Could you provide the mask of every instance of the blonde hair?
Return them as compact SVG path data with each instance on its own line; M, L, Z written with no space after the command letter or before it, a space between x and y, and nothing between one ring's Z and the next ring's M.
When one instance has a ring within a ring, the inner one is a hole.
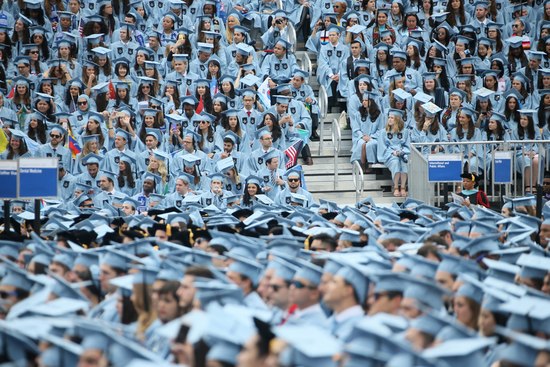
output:
M144 340L146 331L157 318L156 310L153 308L151 295L152 293L152 285L140 283L136 284L133 284L133 294L132 301L138 315L136 331L136 337L140 340Z
M402 131L404 127L404 122L400 115L393 115L394 117L395 122L392 128L387 121L386 124L386 132L396 133ZM389 115L388 117L388 122L389 120Z
M147 170L148 172L152 172L154 173L152 168L151 167L152 159L154 159L158 164L158 168L157 173L161 176L163 184L164 182L165 184L168 180L168 170L165 163L162 161L155 158L152 158L149 163Z
M234 30L226 26L226 31L225 33L227 42L229 45L233 43ZM236 16L232 14L230 14L227 18L231 17L235 18L236 22L235 26L236 25L240 25L241 24L239 18Z

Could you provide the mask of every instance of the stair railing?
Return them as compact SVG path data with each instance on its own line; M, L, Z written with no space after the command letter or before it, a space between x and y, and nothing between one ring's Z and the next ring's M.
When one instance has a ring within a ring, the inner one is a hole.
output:
M338 159L340 151L342 135L339 123L339 120L335 118L332 123L332 138L334 157L334 187L335 191L337 189L338 181L339 170Z
M352 174L353 182L355 189L355 202L359 202L362 197L364 190L364 173L362 168L358 161L357 160L352 163Z
M324 120L327 114L328 108L328 97L327 92L324 86L320 84L318 96L319 110L319 143L318 154L320 157L322 147L324 140Z

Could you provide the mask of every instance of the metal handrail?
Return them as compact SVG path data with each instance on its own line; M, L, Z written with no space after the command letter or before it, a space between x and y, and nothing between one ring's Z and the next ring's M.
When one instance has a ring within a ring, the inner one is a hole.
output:
M340 152L341 138L341 130L339 124L338 119L335 118L332 123L332 137L334 156L334 189L336 190L337 188L339 171L338 158Z
M287 25L288 29L289 41L291 44L291 50L293 54L296 52L296 46L297 48L296 42L297 44L297 38L296 31L293 25L289 22Z
M312 64L311 59L306 51L296 51L295 54L297 65L300 69L306 72L311 76L312 70Z
M362 168L358 161L354 161L352 164L352 176L356 194L355 201L359 202L362 197L364 190L364 173Z
M328 103L328 96L325 88L322 84L319 88L318 98L319 110L319 142L318 155L321 155L321 151L324 140L324 119L327 113Z

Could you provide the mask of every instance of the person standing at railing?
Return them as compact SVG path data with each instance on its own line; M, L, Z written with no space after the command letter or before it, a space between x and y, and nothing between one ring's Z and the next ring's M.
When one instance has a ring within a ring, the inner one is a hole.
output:
M534 190L534 185L536 185L538 174L538 152L538 144L534 143L516 144L516 165L516 169L523 177L525 192L530 192ZM535 125L533 117L536 112L535 110L519 110L520 116L520 121L516 129L512 129L511 140L541 140L540 130Z
M473 142L482 141L482 135L479 129L475 127L474 123L476 116L475 111L468 107L462 107L458 116L459 123L456 128L451 131L451 136L450 140L456 142ZM451 147L451 151L455 153L462 153L464 161L464 170L477 173L485 171L485 160L483 156L483 145L463 144Z
M410 152L410 136L409 129L405 128L403 118L403 111L394 109L389 109L385 131L382 132L378 141L378 158L391 172L394 185L394 189L393 193L394 197L406 197L407 193L406 189L408 173L408 159Z

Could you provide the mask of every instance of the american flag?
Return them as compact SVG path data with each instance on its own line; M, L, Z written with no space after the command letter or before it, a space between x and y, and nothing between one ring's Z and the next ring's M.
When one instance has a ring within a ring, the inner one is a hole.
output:
M303 145L302 139L298 140L285 150L284 152L288 159L286 163L286 169L289 169L297 165L298 156L302 149Z
M81 38L82 38L84 34L83 33L83 29L84 25L82 20L82 16L79 20L78 27L78 31Z

